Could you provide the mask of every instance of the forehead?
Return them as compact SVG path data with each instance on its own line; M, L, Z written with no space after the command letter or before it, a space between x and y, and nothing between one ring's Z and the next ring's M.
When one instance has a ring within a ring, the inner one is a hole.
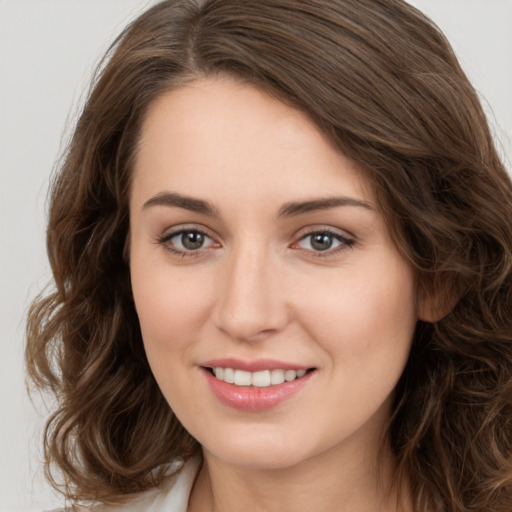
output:
M216 189L220 184L240 195L241 189L268 194L270 190L305 196L325 195L330 189L344 187L345 191L367 199L372 195L360 169L351 161L339 152L321 130L306 114L283 103L251 86L225 78L199 80L158 97L148 109L142 128L135 165L134 188L154 189L159 187L176 189L187 194Z

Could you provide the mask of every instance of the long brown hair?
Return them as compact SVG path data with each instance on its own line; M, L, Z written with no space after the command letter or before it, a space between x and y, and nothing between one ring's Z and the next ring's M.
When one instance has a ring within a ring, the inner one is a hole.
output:
M430 294L445 317L431 325L419 321L408 365L397 388L389 436L398 461L397 480L406 476L412 487L416 510L502 512L512 509L512 186L494 145L481 105L444 36L432 22L402 0L168 0L153 7L131 24L113 44L94 82L51 193L47 246L55 284L54 291L35 299L28 316L27 362L29 375L38 386L52 390L59 406L48 422L45 435L47 464L57 465L64 477L64 492L70 499L114 502L157 485L166 474L168 461L188 458L199 451L198 443L185 431L160 393L145 357L137 317L132 301L125 248L129 231L127 197L141 123L149 104L159 95L198 77L225 74L253 85L308 113L344 154L364 168L397 246L417 271L422 293Z

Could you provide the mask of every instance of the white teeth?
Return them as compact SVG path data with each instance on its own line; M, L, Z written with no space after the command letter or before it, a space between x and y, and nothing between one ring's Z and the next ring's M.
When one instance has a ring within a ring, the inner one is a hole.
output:
M284 374L285 380L289 382L290 381L295 380L296 376L297 376L296 371L292 370L286 370Z
M283 384L285 381L289 382L302 377L306 374L306 370L284 370L280 369L259 371L255 373L236 369L216 367L213 372L217 379L239 386L267 387L273 385Z
M270 385L271 383L271 376L270 371L266 370L265 371L261 371L253 373L252 376L252 385L256 387L266 387Z
M238 386L250 386L252 383L252 377L251 373L246 371L240 370L235 370L234 373L234 384Z
M223 379L220 379L228 383L234 383L234 375L235 373L233 369L229 368L225 368L224 371Z
M285 374L284 370L277 369L271 371L271 384L274 385L280 384L284 382L285 380Z

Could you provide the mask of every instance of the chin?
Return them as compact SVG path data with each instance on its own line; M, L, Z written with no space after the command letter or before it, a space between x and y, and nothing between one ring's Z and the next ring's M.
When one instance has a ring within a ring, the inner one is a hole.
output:
M227 464L238 467L254 470L280 470L293 467L315 456L316 452L312 446L309 450L305 445L304 440L296 440L290 437L273 434L263 435L260 431L259 435L252 434L239 437L233 436L228 436L222 441L212 444L212 450L206 446L202 447L206 453Z

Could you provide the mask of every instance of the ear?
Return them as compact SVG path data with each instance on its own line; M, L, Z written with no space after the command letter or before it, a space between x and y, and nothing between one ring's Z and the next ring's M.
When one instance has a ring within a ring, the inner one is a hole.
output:
M428 323L434 323L440 320L449 314L455 306L460 295L455 291L455 286L449 286L454 283L447 281L441 285L432 283L429 286L424 283L418 285L417 300L417 313L418 319Z

